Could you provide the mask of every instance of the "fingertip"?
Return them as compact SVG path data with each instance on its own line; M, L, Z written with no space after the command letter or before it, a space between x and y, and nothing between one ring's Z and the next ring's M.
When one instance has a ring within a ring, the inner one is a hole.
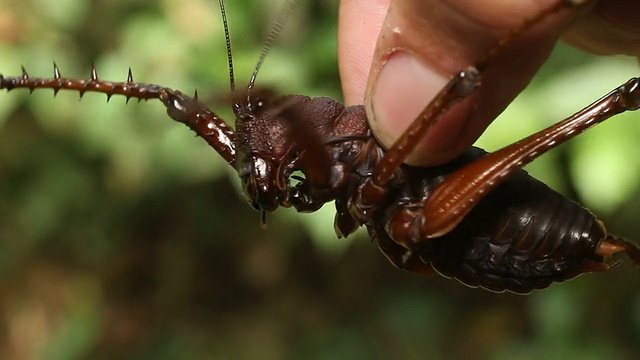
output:
M384 146L389 147L419 115L434 97L438 91L446 85L449 79L422 62L411 53L403 52L395 52L386 62L376 79L365 105L369 121L377 138ZM436 151L440 149L430 149Z
M339 10L338 41L338 58L340 75L346 105L362 104L378 35L391 0L371 0L367 1L351 0L341 0Z
M399 1L392 1L377 43L365 98L365 106L374 135L388 149L417 117L454 74L481 59L509 33L553 4L558 0L517 3L502 1L489 4L479 3L472 0L440 1ZM431 129L405 161L415 165L435 165L452 159L473 143L488 125L526 85L546 58L565 24L569 22L571 11L558 11L532 27L521 34L491 58L491 63L483 75L482 85L476 93L453 107Z

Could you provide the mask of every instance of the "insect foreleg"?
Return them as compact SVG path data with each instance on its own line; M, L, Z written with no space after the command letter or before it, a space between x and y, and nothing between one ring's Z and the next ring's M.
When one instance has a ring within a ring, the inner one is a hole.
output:
M220 118L210 110L198 103L197 97L191 98L179 92L159 85L134 82L130 68L128 72L127 80L123 82L115 82L102 80L98 77L96 69L92 66L90 78L80 80L62 77L59 69L54 62L53 70L54 76L50 78L38 78L29 76L26 70L22 67L22 76L14 77L5 77L0 74L0 88L9 91L20 88L24 88L32 92L37 89L52 89L56 95L60 90L77 91L82 98L86 92L104 93L109 101L114 94L124 96L128 101L132 98L140 100L160 99L167 108L167 112L174 120L184 123L207 141L227 162L231 163L235 161L235 150L234 145L235 135L232 129Z
M230 164L235 163L235 134L232 128L208 108L199 103L197 94L192 98L178 91L164 88L159 92L159 98L167 109L167 114L174 120L185 124L199 136L206 140L209 145L213 148Z

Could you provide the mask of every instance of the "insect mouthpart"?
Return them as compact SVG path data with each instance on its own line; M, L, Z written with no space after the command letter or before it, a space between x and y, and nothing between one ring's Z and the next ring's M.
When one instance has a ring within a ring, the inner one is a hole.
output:
M263 210L268 211L274 211L279 205L279 194L278 187L271 183L272 179L277 178L278 174L270 174L273 172L277 172L277 168L257 155L252 154L246 157L239 165L238 174L241 179L243 191L245 196L252 208L259 211Z

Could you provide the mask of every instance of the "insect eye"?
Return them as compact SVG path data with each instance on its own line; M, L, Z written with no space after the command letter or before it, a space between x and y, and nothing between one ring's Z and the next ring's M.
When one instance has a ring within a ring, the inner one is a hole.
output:
M266 103L265 99L264 99L260 97L251 98L249 107L250 107L252 113L254 114L259 112L265 107Z

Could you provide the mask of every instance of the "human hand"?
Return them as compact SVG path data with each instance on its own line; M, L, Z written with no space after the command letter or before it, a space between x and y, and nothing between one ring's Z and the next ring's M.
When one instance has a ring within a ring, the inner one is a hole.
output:
M391 145L454 74L477 61L510 31L558 1L554 0L527 1L425 0L341 0L339 30L339 62L345 100L348 105L365 103L370 124L377 139L387 148ZM448 161L461 153L472 144L503 109L516 97L546 60L554 45L561 36L569 43L597 54L626 54L640 57L640 2L636 0L603 0L597 3L591 0L585 4L573 8L567 7L528 30L495 57L483 75L480 89L449 111L432 129L406 162L417 165L433 165Z

